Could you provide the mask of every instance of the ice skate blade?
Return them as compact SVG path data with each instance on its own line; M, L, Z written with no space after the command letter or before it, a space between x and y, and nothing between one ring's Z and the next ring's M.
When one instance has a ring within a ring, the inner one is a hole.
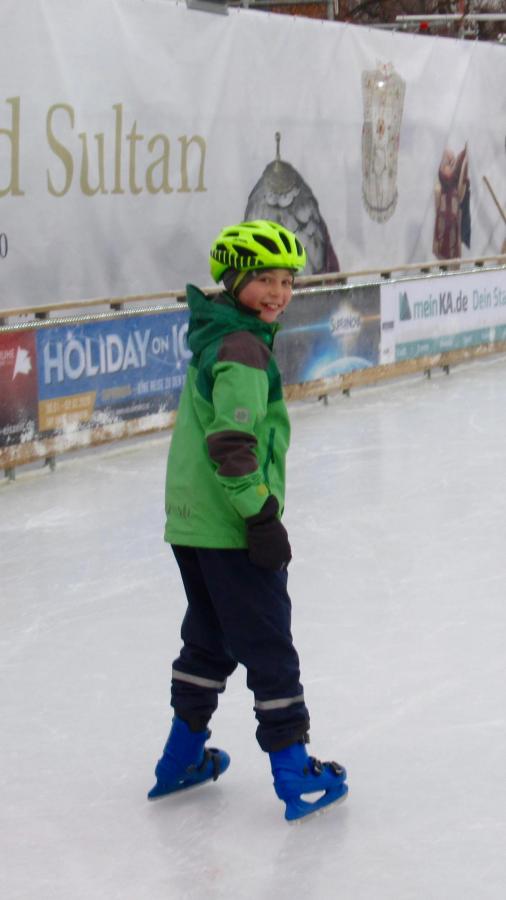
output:
M171 787L167 790L157 790L157 784L148 792L147 797L148 801L153 802L183 791L188 791L205 785L217 781L218 777L214 778L211 773L207 778L187 783L181 782ZM227 766L220 772L220 776L225 772L228 767L228 763Z
M348 795L348 788L345 783L342 787L342 791L338 796L326 794L318 800L312 803L300 799L287 802L286 805L285 818L290 826L303 824L309 820L325 813L345 801Z
M184 791L186 792L206 785L213 781L212 777L205 780L187 785L183 784L173 787L166 791L161 791L157 793L153 793L156 789L156 785L148 792L147 797L148 801L155 802L176 794L178 794Z

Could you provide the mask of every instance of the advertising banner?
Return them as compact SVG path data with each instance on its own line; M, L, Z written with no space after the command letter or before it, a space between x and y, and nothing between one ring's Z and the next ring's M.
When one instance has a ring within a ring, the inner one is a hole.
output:
M191 354L187 345L189 311L184 307L178 310L156 313L121 314L111 319L92 321L69 320L66 324L40 326L28 331L0 332L0 448L64 434L71 446L73 434L78 430L99 428L117 422L141 419L177 408ZM379 285L361 288L315 291L295 296L282 321L282 327L276 338L276 352L284 384L299 384L337 376L344 373L378 364L380 336Z
M506 271L502 269L439 277L428 277L415 280L402 280L381 285L381 363L387 364L485 344L499 343L506 340Z
M37 415L38 393L36 357L36 334L32 331L22 332L0 333L0 448L34 439L37 428Z
M64 434L67 448L83 445L72 435L134 420L135 434L152 415L176 410L191 355L187 345L189 311L184 306L161 312L121 312L110 318L91 320L70 319L64 324L41 323L27 330L0 331L0 450ZM506 268L354 286L298 290L282 318L274 346L284 385L293 386L335 379L360 370L378 368L451 351L506 342ZM166 427L165 420L152 427Z
M37 334L38 386L38 430L42 435L84 424L92 427L116 420L126 420L176 408L183 383L187 360L190 355L186 343L188 311L170 313L132 316L127 318L40 329Z
M504 90L506 66L505 48L486 43L400 34L345 24L269 14L251 9L229 8L227 16L192 10L171 0L2 0L2 47L0 55L0 311L91 298L113 298L183 289L187 281L209 286L208 248L223 226L245 219L272 218L296 232L309 253L306 275L398 265L454 256L471 257L500 254L505 236L504 223L487 183L501 204L505 195L504 150Z
M380 289L378 284L350 289L336 289L297 295L282 318L282 328L276 339L276 354L285 384L300 384L321 379L334 378L352 371L378 365L380 340Z

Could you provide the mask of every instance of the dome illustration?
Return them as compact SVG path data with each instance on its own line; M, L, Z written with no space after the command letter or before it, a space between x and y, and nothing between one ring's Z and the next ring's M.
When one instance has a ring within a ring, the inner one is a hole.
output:
M294 232L304 245L307 255L307 264L303 274L308 275L339 271L339 263L330 238L326 224L319 210L318 202L310 188L294 167L280 158L280 144L281 134L276 132L276 158L267 165L262 175L250 193L244 216L244 220L265 219L275 221Z

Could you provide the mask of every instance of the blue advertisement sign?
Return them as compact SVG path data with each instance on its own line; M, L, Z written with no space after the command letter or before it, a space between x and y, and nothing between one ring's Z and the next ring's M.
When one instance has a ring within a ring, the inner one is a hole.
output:
M34 440L63 433L72 447L72 433L83 428L100 428L177 409L191 353L187 345L189 313L186 307L162 312L142 312L92 321L69 320L66 324L41 326L27 335L7 334L0 345L0 388L0 427L0 446L27 441L28 431ZM324 290L295 296L283 317L275 347L284 385L292 385L335 377L354 370L378 365L380 350L380 288L376 284L359 287Z
M125 318L72 324L38 330L37 337L39 412L39 432L58 431L67 424L76 422L94 425L121 419L138 418L145 415L176 408L184 381L188 359L192 355L187 347L188 311L130 316Z

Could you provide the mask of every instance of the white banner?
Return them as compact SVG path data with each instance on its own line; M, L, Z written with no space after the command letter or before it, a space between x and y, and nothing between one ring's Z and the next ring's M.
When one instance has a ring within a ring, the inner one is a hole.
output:
M235 9L226 16L195 11L166 0L2 0L2 50L0 56L0 309L93 297L107 297L183 288L188 280L208 285L207 249L221 226L244 218L271 217L296 230L310 253L307 273L400 264L452 255L456 249L464 256L499 253L506 229L483 179L484 174L504 203L504 93L506 58L503 46L398 34L358 27Z
M388 364L447 351L506 341L506 270L487 270L485 271L400 281L381 285L381 342L380 359L382 364Z

